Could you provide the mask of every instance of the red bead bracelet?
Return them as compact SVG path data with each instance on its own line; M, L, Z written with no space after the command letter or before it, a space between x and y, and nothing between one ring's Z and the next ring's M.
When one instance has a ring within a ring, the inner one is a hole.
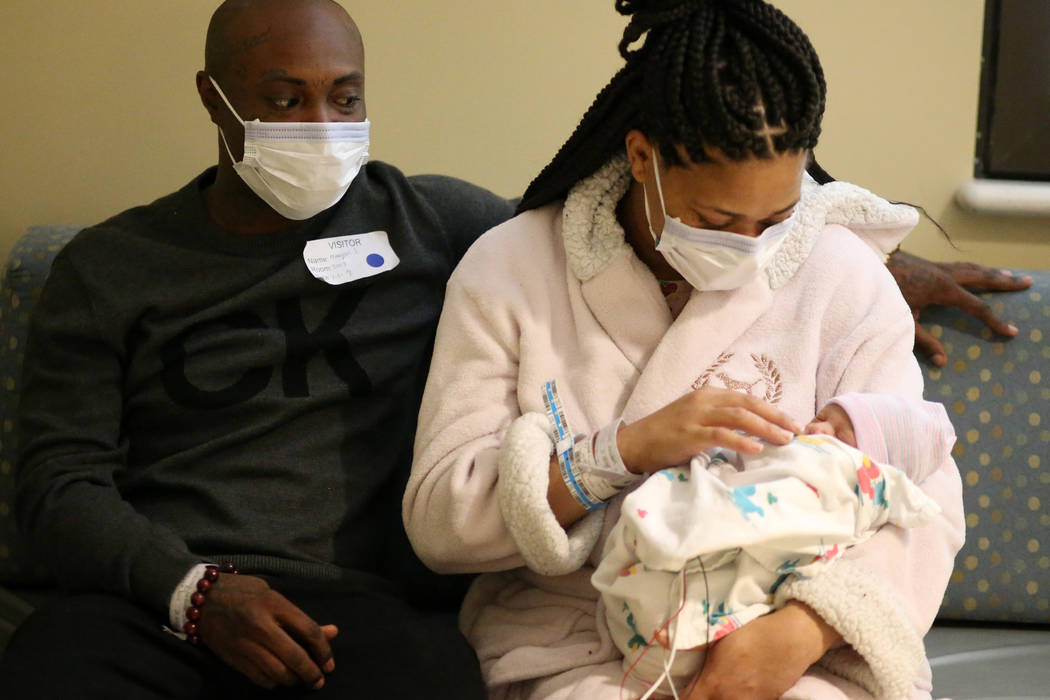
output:
M196 590L190 598L191 605L185 613L187 620L182 630L187 634L186 641L195 646L199 646L201 642L198 623L202 615L202 609L206 601L207 594L218 579L220 574L238 574L239 572L232 563L227 562L218 567L211 565L207 566L202 577L196 584Z

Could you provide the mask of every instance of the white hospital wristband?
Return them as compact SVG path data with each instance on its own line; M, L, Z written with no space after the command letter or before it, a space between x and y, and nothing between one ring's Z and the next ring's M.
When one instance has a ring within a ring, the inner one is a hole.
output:
M623 460L618 447L617 439L618 431L625 421L621 418L602 429L596 436L594 449L598 468L615 476L611 477L616 485L623 488L642 479L643 475L633 473L628 470Z
M623 421L619 419L602 429L594 436L588 436L576 443L574 457L580 477L581 484L586 492L604 501L614 496L622 489L642 479L642 475L637 475L628 471L619 452L616 440L619 428Z

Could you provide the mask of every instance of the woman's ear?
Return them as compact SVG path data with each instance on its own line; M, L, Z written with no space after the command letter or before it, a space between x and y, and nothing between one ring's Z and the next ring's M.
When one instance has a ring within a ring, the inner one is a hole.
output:
M630 162L632 175L635 181L643 183L650 177L653 164L653 145L640 130L634 129L626 133L625 140L626 152Z

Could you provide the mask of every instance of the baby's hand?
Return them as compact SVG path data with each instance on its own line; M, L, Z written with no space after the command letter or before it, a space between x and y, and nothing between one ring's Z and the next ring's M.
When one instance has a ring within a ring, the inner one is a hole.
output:
M852 422L848 414L839 404L829 403L822 408L813 419L804 428L804 434L823 434L832 436L853 447L857 447L857 442Z

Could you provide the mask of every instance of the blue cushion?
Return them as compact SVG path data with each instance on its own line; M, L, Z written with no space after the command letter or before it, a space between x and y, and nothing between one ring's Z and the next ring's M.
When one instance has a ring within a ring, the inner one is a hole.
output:
M949 364L943 368L926 367L926 398L945 404L959 435L954 454L963 478L968 540L958 557L940 616L946 619L1050 623L1050 273L1043 271L1016 272L1033 276L1034 284L1027 292L983 295L998 314L1021 328L1018 336L1008 340L994 337L981 322L955 309L938 308L923 316L923 323L940 339L948 352Z
M45 572L29 563L19 542L14 519L14 466L16 455L14 420L20 383L22 356L31 312L39 296L54 256L81 228L73 226L39 226L29 228L16 243L10 254L0 284L0 582L11 584L33 584L47 580Z
M996 339L981 323L955 309L935 308L924 313L923 321L944 343L951 362L945 369L925 365L927 399L944 402L960 435L954 453L963 477L967 520L967 542L959 557L941 612L941 618L964 620L1050 622L1050 362L1050 271L1029 271L1036 283L1027 292L985 295L997 312L1023 329L1017 339ZM30 227L12 250L0 287L0 441L0 583L27 584L46 582L46 574L29 563L17 540L13 512L15 446L13 432L23 348L30 315L55 254L80 228L71 226Z

